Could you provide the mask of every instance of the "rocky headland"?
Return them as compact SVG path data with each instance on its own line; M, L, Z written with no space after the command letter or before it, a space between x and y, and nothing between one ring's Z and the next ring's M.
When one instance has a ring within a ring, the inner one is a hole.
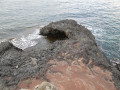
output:
M120 90L120 66L119 64L113 65L110 61L104 54L102 51L100 51L96 43L95 38L90 31L83 26L78 24L77 23L76 21L72 20L60 20L62 21L53 22L48 25L44 27L40 30L40 35L42 35L46 37L53 43L49 45L49 47L42 49L39 47L26 50L22 50L14 46L10 41L2 42L0 45L0 90Z

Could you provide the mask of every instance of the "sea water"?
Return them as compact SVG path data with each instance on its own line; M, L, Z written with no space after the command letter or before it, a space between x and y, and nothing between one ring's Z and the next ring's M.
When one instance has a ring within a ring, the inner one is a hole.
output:
M36 45L36 43L35 39L39 39L43 37L35 33L39 28L35 28L33 29L34 26L39 26L46 25L51 22L54 21L65 19L72 19L76 20L79 24L83 25L87 28L92 32L96 39L96 41L100 49L105 53L107 57L111 59L111 60L116 58L120 59L120 0L0 0L0 41L4 40L5 39L15 38L12 42L20 48L24 49L31 46ZM31 31L31 26L32 28L32 34ZM25 34L27 33L28 35Z

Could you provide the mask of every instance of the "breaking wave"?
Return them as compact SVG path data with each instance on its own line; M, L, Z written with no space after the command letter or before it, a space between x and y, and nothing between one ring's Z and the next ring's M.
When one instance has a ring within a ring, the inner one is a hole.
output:
M13 39L11 41L12 44L17 47L23 50L29 47L35 46L38 42L36 40L41 38L44 36L39 35L40 29L36 29L32 34L24 35L26 36L23 35L22 37Z

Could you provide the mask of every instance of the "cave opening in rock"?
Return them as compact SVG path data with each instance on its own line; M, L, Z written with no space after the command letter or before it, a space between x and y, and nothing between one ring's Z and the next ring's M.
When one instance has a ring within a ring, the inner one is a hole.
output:
M44 34L43 32L43 36L46 36L46 39L52 43L58 40L63 40L68 39L68 38L65 31L62 31L57 29L53 29L48 32L46 33L48 34Z

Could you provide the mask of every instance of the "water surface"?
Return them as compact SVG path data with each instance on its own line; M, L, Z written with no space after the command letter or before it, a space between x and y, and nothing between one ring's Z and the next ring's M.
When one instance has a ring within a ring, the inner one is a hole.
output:
M95 36L97 42L102 51L111 59L117 58L120 59L120 1L118 0L0 0L0 40L2 40L8 38L12 38L23 34L27 32L29 32L29 28L35 26L39 26L48 24L50 22L65 19L73 19L77 21L78 23L83 25L87 27ZM36 28L32 31L35 32Z

